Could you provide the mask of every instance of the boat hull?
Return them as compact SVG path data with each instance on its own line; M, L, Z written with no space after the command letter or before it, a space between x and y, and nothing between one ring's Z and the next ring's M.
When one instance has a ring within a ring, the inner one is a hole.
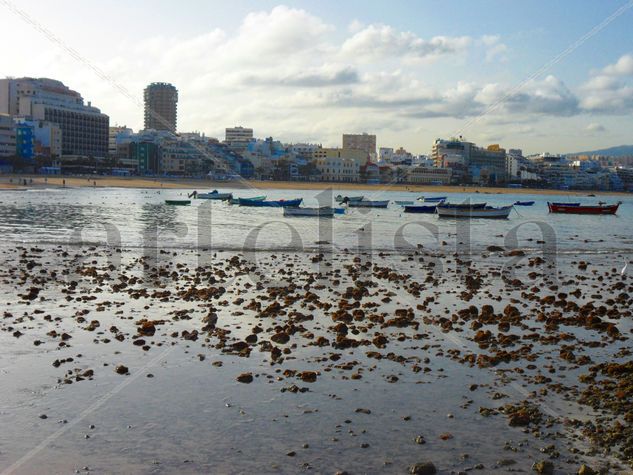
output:
M535 202L533 201L518 201L513 204L516 206L530 206L534 205Z
M482 209L486 207L488 203L458 203L454 204L448 203L443 203L440 205L444 208L461 209Z
M186 206L191 204L191 200L165 200L165 204L167 205L178 206Z
M368 208L388 208L389 200L381 201L368 201L363 200L361 201L349 201L348 204L349 207Z
M257 196L255 197L247 198L243 198L241 199L246 199L252 201L262 201L266 200L266 196ZM233 198L230 200L230 204L234 204L239 205L239 202L240 198Z
M425 202L441 202L446 200L448 198L445 196L441 196L443 197L422 197L422 200Z
M407 213L430 214L434 214L436 211L437 206L436 205L432 206L412 205L414 206L405 206L404 208L404 212Z
M475 218L496 219L507 219L513 207L514 206L506 206L497 208L493 207L477 208L459 208L439 206L436 209L439 217L448 218L462 218L471 219Z
M617 213L620 203L612 205L585 206L575 205L565 205L554 203L548 203L549 213L570 214L595 215L613 215Z
M287 200L269 201L261 200L263 201L254 201L249 199L245 199L239 198L239 206L258 207L275 207L279 208L292 207L298 207L302 203L302 199Z
M284 207L284 217L333 217L335 213L334 209L330 207L316 208Z
M413 201L409 201L397 200L394 202L398 205L403 206L413 205L414 202Z

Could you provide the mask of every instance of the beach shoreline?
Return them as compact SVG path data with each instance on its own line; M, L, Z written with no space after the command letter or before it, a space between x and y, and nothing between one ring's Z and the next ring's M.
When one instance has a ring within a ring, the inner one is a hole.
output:
M424 193L466 193L499 194L532 194L574 196L585 196L592 194L615 196L627 196L631 193L609 191L541 189L443 185L381 184L325 182L277 181L244 180L236 181L219 181L185 178L171 178L80 176L13 175L0 176L0 190L21 190L51 187L102 187L153 189L183 189L203 191L214 189L233 189L324 190L328 189L375 192L390 191Z

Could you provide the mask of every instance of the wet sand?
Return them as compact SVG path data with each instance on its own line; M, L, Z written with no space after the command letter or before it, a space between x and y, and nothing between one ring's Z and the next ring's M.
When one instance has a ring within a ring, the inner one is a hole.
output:
M13 467L17 473L119 472L136 473L298 473L436 473L502 473L512 472L575 473L584 466L607 473L627 473L633 449L630 405L633 383L630 355L632 282L613 265L633 256L559 255L557 271L544 256L494 248L462 259L447 251L428 254L422 249L401 254L335 254L260 251L247 256L234 252L158 251L157 255L128 249L40 245L2 248L0 341L2 368L0 424L7 429L0 433L0 468Z
M419 193L429 193L434 195L445 193L536 194L572 196L586 196L590 194L630 196L630 193L586 191L567 191L544 189L540 189L464 186L435 186L392 184L371 185L364 183L337 183L287 181L289 182L246 180L225 182L220 182L208 180L151 178L127 177L103 177L99 176L91 177L21 176L0 176L0 189L25 189L43 187L62 187L64 179L67 187L110 187L160 189L185 189L189 190L236 189L323 190L331 188L337 190L364 191L377 193L384 191L409 191ZM25 178L28 185L19 185Z

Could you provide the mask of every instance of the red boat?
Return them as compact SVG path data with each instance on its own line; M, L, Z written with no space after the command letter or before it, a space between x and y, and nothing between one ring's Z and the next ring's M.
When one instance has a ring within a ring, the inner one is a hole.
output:
M575 204L568 205L561 203L548 203L549 213L579 214L602 215L615 215L621 202L611 205L600 203L598 205L592 206L579 205Z

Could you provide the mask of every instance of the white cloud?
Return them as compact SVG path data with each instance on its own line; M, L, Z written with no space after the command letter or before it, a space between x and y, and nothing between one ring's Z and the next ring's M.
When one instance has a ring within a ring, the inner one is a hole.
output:
M427 59L445 55L458 53L464 51L471 42L470 38L466 36L456 37L436 36L428 40L423 39L411 32L401 32L388 25L382 25L372 24L358 31L350 38L345 41L341 48L343 54L350 58L369 61L388 58L415 60Z
M621 56L617 62L613 64L606 66L603 70L603 74L607 75L618 76L629 76L633 75L633 55L629 54L624 54L626 55Z
M481 37L480 41L485 48L486 49L485 56L487 62L492 62L496 61L503 62L507 61L507 56L508 48L506 44L502 43L499 35L485 35Z
M633 86L630 81L633 76L633 55L625 54L614 63L606 66L578 88L581 95L581 106L588 112L608 114L626 114L633 111Z
M586 130L593 133L599 132L603 132L607 129L601 124L597 123L591 123L587 125Z

